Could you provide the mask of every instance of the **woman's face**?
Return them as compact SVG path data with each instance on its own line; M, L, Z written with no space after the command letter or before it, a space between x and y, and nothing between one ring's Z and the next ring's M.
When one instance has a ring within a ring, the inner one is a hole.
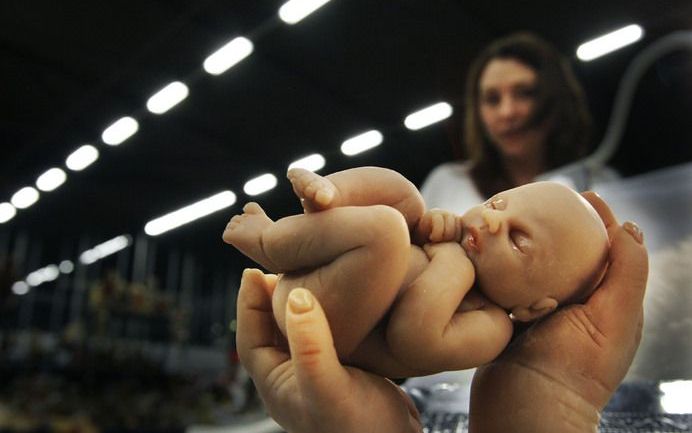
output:
M479 112L485 131L504 159L521 159L542 157L548 128L544 125L529 125L536 105L537 75L534 69L517 60L509 58L497 58L490 61L483 70L479 82Z

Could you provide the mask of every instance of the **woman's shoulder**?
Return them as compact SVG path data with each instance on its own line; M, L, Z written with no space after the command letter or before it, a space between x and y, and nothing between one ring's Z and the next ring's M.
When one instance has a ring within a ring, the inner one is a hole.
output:
M440 164L432 169L424 182L424 185L430 181L436 179L443 179L447 180L451 178L453 179L470 181L470 175L469 173L472 166L471 161L465 160L463 161L451 161Z

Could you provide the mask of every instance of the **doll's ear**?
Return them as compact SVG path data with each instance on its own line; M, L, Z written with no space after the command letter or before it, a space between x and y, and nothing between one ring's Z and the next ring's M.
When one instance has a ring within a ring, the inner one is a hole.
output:
M518 321L527 322L535 320L543 316L548 314L557 308L559 302L555 299L550 297L546 297L535 302L529 307L516 307L512 310L512 314Z

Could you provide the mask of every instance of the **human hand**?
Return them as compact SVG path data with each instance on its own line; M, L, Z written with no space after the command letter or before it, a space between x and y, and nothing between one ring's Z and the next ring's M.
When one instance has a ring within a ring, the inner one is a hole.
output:
M295 289L290 293L286 309L287 342L278 330L272 313L271 298L277 278L254 269L244 271L238 299L238 318L237 343L240 359L252 378L269 414L289 433L332 432L336 433L363 432L421 432L418 412L409 397L397 386L387 379L353 368L342 366L338 360L327 321L321 306L308 290Z
M424 214L419 221L414 234L416 244L423 245L429 242L442 242L453 241L460 242L462 234L462 227L461 218L457 215L449 211L441 209L431 209Z
M620 226L608 206L595 193L585 193L584 197L594 206L606 225L611 243L609 267L604 280L597 290L584 304L572 305L562 309L534 324L514 340L497 360L477 371L473 382L470 413L470 432L505 432L573 432L596 431L600 413L624 377L632 361L640 341L643 322L643 302L648 270L648 260L641 233L635 224L629 223Z

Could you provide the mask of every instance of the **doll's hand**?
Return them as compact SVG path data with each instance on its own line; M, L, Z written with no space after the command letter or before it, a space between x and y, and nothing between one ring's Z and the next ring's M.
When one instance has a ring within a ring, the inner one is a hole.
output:
M609 270L602 284L586 303L567 307L534 324L514 340L496 361L479 369L474 378L471 403L471 432L573 432L596 431L600 413L626 374L640 341L643 319L643 302L648 270L647 255L639 229L632 223L618 224L608 206L594 193L584 193L585 197L596 209L606 225L611 242Z
M453 213L442 209L431 209L422 216L416 228L416 232L414 237L420 245L430 242L442 242L453 241L460 242L462 234L462 226L460 217Z
M343 367L338 361L330 331L322 308L308 290L294 289L289 296L286 313L287 343L276 327L271 306L271 298L276 282L275 276L266 276L258 270L246 270L243 275L238 300L238 319L237 342L240 358L253 380L269 414L289 433L335 432L344 433L370 431L399 433L421 431L419 416L412 402L399 387L386 379L355 368Z

